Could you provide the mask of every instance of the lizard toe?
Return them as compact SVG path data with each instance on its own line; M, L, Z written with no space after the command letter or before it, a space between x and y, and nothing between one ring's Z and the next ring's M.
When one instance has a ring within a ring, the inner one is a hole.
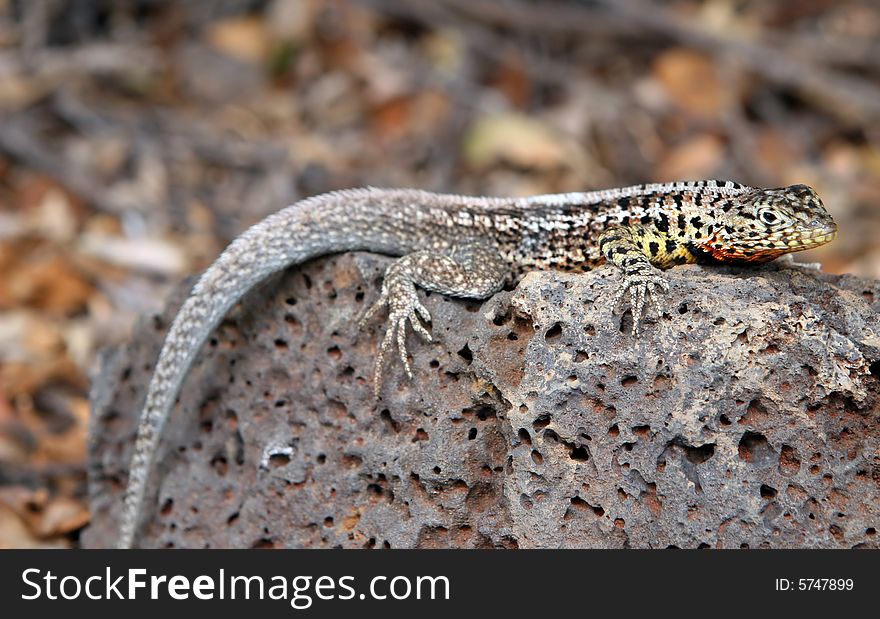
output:
M657 313L658 317L662 315L661 292L667 292L669 287L667 280L657 273L646 273L644 274L635 274L627 276L616 292L612 302L612 310L616 313L620 310L623 299L628 295L633 322L632 331L633 337L638 337L641 332L641 328L647 307L653 306Z

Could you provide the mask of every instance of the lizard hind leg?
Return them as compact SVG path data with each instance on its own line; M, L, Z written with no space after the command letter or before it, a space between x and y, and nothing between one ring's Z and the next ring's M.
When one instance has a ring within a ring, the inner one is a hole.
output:
M409 379L414 378L406 347L406 328L408 323L425 341L432 342L432 335L424 326L431 323L431 315L418 298L417 286L427 290L456 297L487 298L502 288L509 272L496 248L479 241L459 243L443 251L425 250L414 252L398 259L387 269L379 298L365 313L358 323L360 328L386 306L389 313L387 329L378 350L374 373L374 395L379 399L382 383L382 376L386 358L396 345L400 361Z

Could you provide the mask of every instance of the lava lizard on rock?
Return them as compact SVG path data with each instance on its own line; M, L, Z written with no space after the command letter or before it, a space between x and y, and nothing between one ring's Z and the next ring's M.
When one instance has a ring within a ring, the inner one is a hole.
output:
M378 351L374 375L377 397L385 357L396 347L405 373L413 377L405 348L406 324L428 341L430 316L419 300L417 287L451 296L485 299L533 269L587 270L606 260L622 271L623 282L610 304L614 309L628 293L635 337L639 334L645 306L669 287L659 270L685 263L762 263L788 253L822 245L832 240L838 228L815 192L805 184L773 189L752 188L733 182L709 181L641 185L591 192L554 194L523 198L468 197L415 190L367 188L337 191L305 199L263 219L236 238L203 274L177 314L166 337L150 383L137 434L121 518L118 547L132 547L160 434L183 382L204 341L236 302L268 275L318 256L361 249L400 257L386 270L379 298L361 320L361 324L387 306L390 322Z

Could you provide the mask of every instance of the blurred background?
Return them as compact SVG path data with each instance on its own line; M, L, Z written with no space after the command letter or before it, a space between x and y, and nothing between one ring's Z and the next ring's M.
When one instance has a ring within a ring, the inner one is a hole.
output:
M401 186L478 194L519 195L592 189L655 181L720 178L766 187L805 183L815 187L842 227L837 242L798 259L822 261L827 271L880 278L880 3L872 0L683 0L671 2L640 0L200 0L0 0L0 547L74 547L90 516L86 506L85 457L90 367L102 347L124 343L138 317L158 311L171 288L208 265L234 236L269 213L308 195L358 185Z

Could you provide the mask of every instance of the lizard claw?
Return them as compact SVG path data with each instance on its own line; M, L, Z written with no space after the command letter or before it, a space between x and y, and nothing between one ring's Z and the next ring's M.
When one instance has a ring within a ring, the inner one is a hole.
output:
M655 307L658 317L662 315L662 306L660 292L667 292L669 288L668 282L658 273L639 274L627 275L624 281L617 291L611 305L613 311L617 310L625 296L629 293L629 302L633 319L632 335L637 338L642 330L640 329L646 306L651 304Z
M397 289L388 294L385 290L380 298L361 320L361 324L374 315L378 309L386 305L391 308L388 327L377 354L374 372L374 393L377 399L380 394L385 358L396 344L398 355L407 377L411 380L413 376L406 347L406 330L407 324L411 325L412 329L424 339L429 342L433 341L431 334L421 322L431 323L431 316L427 309L420 303L414 287L410 289Z
M367 323L382 309L387 305L387 293L383 290L378 299L369 307L358 321L356 330L361 331L365 328Z

